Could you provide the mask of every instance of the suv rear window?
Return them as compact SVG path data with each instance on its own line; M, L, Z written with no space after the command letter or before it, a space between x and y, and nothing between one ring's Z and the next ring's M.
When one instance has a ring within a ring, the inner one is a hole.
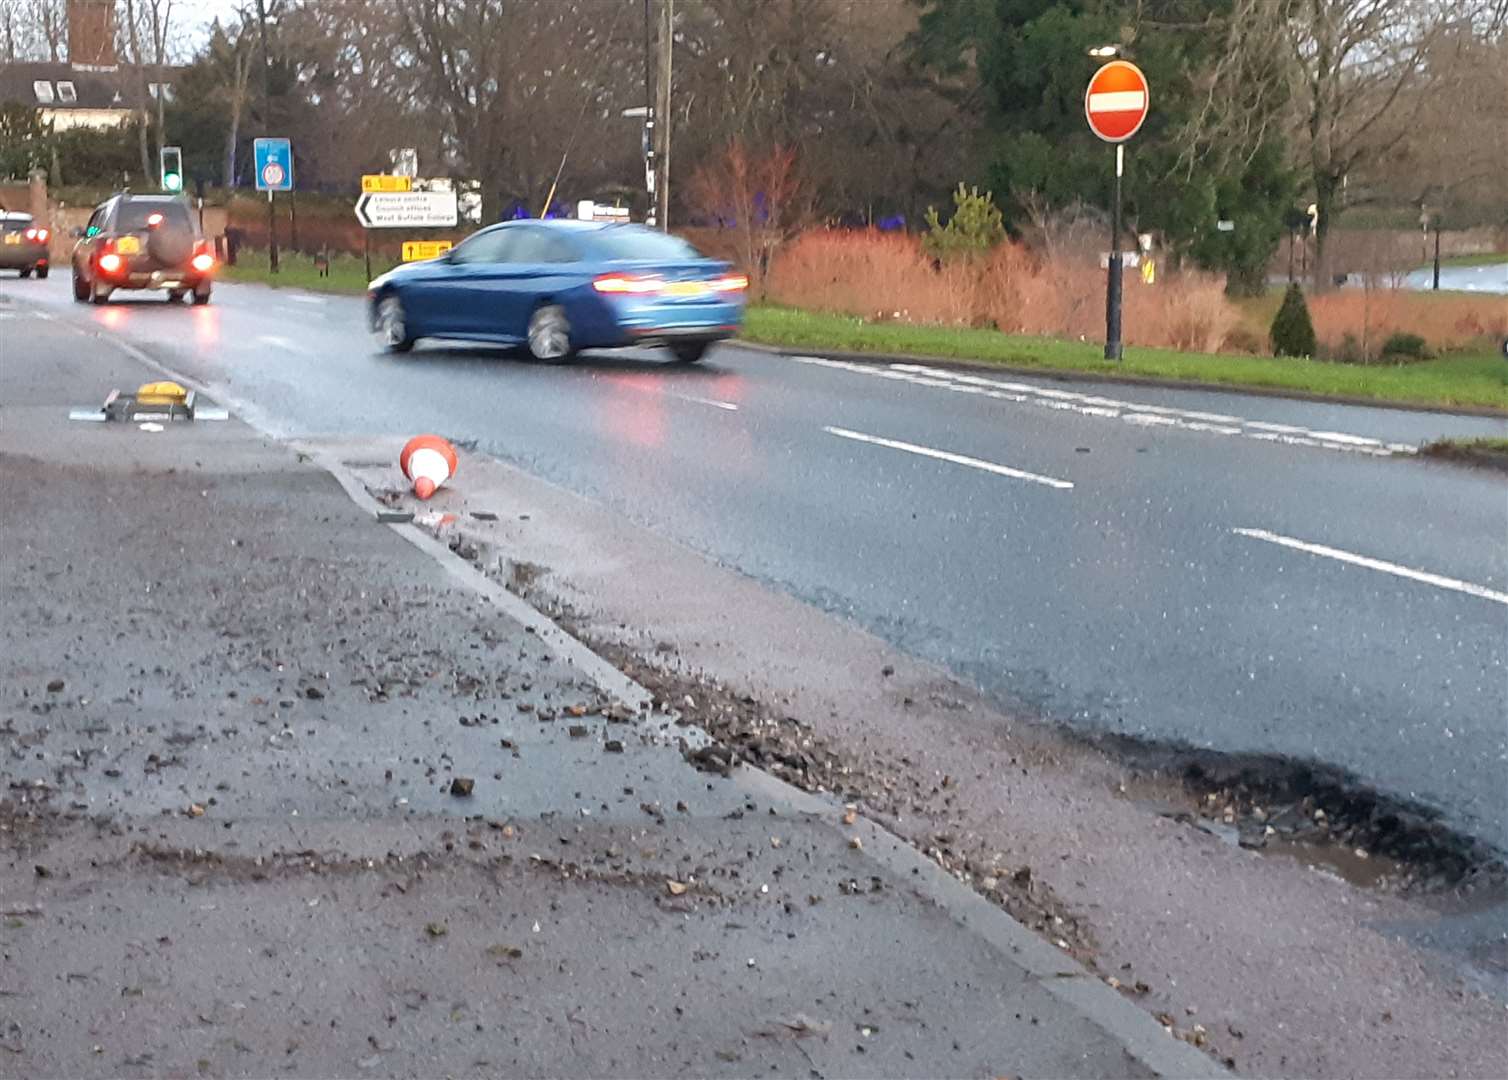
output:
M163 214L164 224L189 231L193 231L193 223L187 208L183 203L174 201L153 202L139 201L128 201L120 206L117 217L117 228L122 231L135 231L147 228L150 215L158 213Z

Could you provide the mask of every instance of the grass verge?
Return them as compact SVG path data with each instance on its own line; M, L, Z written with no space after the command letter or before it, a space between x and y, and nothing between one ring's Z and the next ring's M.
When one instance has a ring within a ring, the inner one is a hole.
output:
M1430 406L1488 408L1508 412L1508 363L1491 351L1455 353L1434 360L1401 365L1352 365L1294 358L1188 353L1173 350L1129 347L1121 364L1105 361L1100 344L1008 335L994 330L870 322L852 317L757 304L748 310L743 336L747 340L790 349L936 357L1015 367L1143 377Z
M1508 252L1480 252L1469 254L1442 256L1441 261L1442 267L1469 267L1508 264ZM1427 270L1432 268L1433 262L1430 260L1420 265L1418 269Z
M1427 456L1469 464L1493 468L1508 472L1508 438L1481 437L1477 438L1446 438L1427 443L1420 448L1420 453Z
M320 276L311 256L291 253L283 254L280 259L280 268L277 274L271 274L265 252L243 250L236 265L222 265L218 273L219 278L226 281L263 284L272 287L291 287L320 292L348 295L364 295L368 282L364 261L357 257L338 255L330 259L328 276ZM372 266L373 277L389 269L388 262L374 259Z

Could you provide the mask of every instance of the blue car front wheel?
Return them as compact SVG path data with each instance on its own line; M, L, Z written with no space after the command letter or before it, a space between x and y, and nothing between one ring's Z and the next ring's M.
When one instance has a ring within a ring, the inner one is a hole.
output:
M534 359L547 363L558 362L569 359L573 352L570 333L570 326L564 308L558 305L543 305L537 309L530 318L527 334L528 349Z

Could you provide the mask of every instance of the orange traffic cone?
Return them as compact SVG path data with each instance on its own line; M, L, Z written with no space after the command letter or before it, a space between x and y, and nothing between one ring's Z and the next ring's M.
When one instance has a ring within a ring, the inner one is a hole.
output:
M426 500L455 473L458 462L454 448L444 439L435 435L420 435L410 439L401 452L399 462L403 475L412 482L415 495L422 500Z

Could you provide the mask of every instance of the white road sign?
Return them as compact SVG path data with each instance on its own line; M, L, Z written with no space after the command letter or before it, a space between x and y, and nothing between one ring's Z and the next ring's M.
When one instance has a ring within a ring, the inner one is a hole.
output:
M458 224L457 199L454 191L411 191L397 192L364 193L357 202L354 213L365 228L402 228L453 227Z

